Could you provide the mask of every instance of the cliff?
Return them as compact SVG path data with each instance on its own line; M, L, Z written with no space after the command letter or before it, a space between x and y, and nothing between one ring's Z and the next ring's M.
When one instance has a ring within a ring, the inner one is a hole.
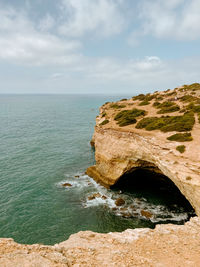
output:
M92 177L98 182L108 187L115 184L124 174L132 172L137 168L144 168L159 172L166 176L172 181L191 204L195 210L196 214L200 216L200 152L199 147L200 125L199 121L200 113L200 84L193 84L170 90L144 95L140 95L127 100L126 99L113 103L106 103L100 109L100 114L96 120L96 125L94 135L92 141L95 146L95 151L96 165L92 166L87 169L87 174Z
M157 225L154 230L146 228L141 229L127 230L121 233L115 233L101 234L88 231L78 233L71 236L68 240L53 246L46 246L37 244L33 245L24 245L15 243L12 239L0 239L0 267L20 267L24 266L29 267L37 266L46 267L68 267L73 266L88 267L92 266L97 267L107 266L124 267L159 267L163 266L184 267L190 267L199 266L200 258L199 250L200 248L200 240L199 236L200 228L200 220L196 217L193 218L183 226L171 225Z

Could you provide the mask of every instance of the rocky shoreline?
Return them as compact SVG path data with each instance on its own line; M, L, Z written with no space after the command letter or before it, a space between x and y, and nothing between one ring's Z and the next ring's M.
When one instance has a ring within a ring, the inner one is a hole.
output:
M121 233L115 233L101 234L88 231L84 231L70 236L68 240L52 246L38 245L40 244L29 245L17 244L11 239L0 239L0 266L5 267L20 267L24 266L29 267L37 266L48 267L68 267L72 266L81 267L87 267L91 266L98 267L106 266L125 267L132 267L136 266L147 267L164 267L168 266L175 267L190 267L199 266L200 260L200 239L199 235L200 229L200 221L198 217L194 217L184 225L174 225L170 224L164 225L157 225L154 230L147 228L133 229L129 229Z

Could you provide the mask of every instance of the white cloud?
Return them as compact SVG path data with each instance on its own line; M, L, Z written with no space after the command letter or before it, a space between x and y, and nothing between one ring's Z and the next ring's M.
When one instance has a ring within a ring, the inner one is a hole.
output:
M120 11L120 7L124 0L66 0L62 0L62 10L64 18L64 21L62 25L60 25L59 30L60 34L64 34L68 36L78 37L83 35L89 33L93 32L96 36L109 36L120 33L125 25L125 21L124 17Z
M66 92L69 90L75 92L91 93L91 91L101 93L124 94L128 93L133 95L137 93L159 90L163 90L195 82L199 82L199 76L200 62L199 58L188 58L180 60L176 60L164 61L159 58L154 56L136 60L118 60L110 58L97 58L92 60L87 58L85 58L79 66L75 66L73 70L70 68L63 69L62 75L61 79L54 79L54 83L52 85L52 77L43 82L47 88L52 88L54 87L59 88L60 92Z
M42 18L39 23L39 29L42 31L47 31L51 29L55 24L55 20L51 15L47 14L48 15L44 15L46 16Z
M158 0L144 0L141 5L139 14L142 26L141 25L141 30L144 35L152 35L158 38L171 38L177 40L196 40L200 38L200 11L200 0L192 0L188 1L180 0L170 0L166 1Z
M115 81L128 83L133 82L139 75L140 79L143 76L156 74L164 69L165 65L161 60L161 59L155 56L148 56L144 58L136 60L131 59L129 60L119 60L112 58L105 58L107 57L93 59L85 58L82 60L78 67L74 67L73 72L78 73L89 81L89 80L93 80L100 84L110 82L115 82Z
M71 40L63 40L51 34L42 32L36 30L34 25L27 17L25 12L20 13L15 10L11 8L2 8L0 11L1 22L0 25L0 59L8 60L13 63L21 63L31 65L58 64L64 65L69 64L76 62L81 57L77 51L81 46L80 42Z
M80 49L82 46L80 36L92 31L97 36L107 36L118 33L122 30L124 23L123 17L120 13L119 6L125 0L83 0L62 0L62 9L58 18L54 18L47 13L46 15L37 22L34 22L28 15L25 9L17 9L3 5L0 5L0 16L1 20L0 27L0 58L16 64L37 65L70 65L79 64L83 57L81 54ZM60 31L60 35L56 35L56 30ZM61 36L61 32L65 34L65 36Z
M26 77L13 77L19 82L18 88L24 87L43 88L48 91L57 88L63 92L68 89L71 92L77 88L90 91L94 88L100 92L101 88L104 88L104 92L108 91L114 93L126 91L136 88L139 90L160 89L180 85L184 83L198 81L200 65L197 58L183 61L164 61L160 58L156 56L148 56L137 59L128 59L121 54L119 58L114 58L95 55L96 50L91 57L85 56L80 53L84 42L84 37L92 36L99 37L107 37L111 35L121 33L125 24L123 12L120 10L121 4L125 4L125 0L63 0L62 18L54 18L47 14L37 23L27 15L26 11L22 10L5 7L0 8L0 63L9 62L11 67L18 67L18 64L29 66ZM166 1L156 0L145 0L140 8L141 30L139 33L136 28L129 41L138 46L137 40L144 35L152 35L158 38L191 39L196 39L200 37L199 29L198 27L199 23L198 4L200 0L192 0L186 4L184 0L170 0ZM6 78L0 73L2 84L6 84ZM59 29L60 33L58 36L56 29ZM14 81L10 87L16 86ZM12 82L7 78L7 84ZM33 73L28 72L32 67Z

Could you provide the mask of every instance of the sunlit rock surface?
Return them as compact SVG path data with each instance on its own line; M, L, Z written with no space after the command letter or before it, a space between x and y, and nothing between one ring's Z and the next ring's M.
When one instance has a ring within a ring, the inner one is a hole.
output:
M200 108L200 86L197 85L194 91L193 87L185 87L177 88L173 90L150 94L150 98L153 97L148 105L140 106L142 100L134 99L125 100L114 103L114 108L112 103L107 103L100 108L100 115L97 117L95 130L92 141L95 145L95 151L96 165L92 166L87 169L87 174L103 185L109 187L117 182L123 174L131 172L136 168L145 168L160 172L169 178L179 189L193 207L197 215L200 215L200 151L199 147L200 137L200 124L198 119ZM138 122L145 117L178 116L182 116L186 112L193 112L191 104L195 105L195 109L194 116L195 122L191 131L184 131L191 133L193 140L184 142L175 141L171 141L166 138L178 132L176 131L164 132L158 129L149 131L142 128L137 130L136 123L120 127L114 117L121 111L126 110L130 110L134 108L146 111L146 115L136 118ZM162 103L167 101L179 106L178 111L161 114L158 114L159 109L153 104L156 102ZM185 153L180 153L176 148L181 145L185 145ZM101 125L105 119L109 121L106 125ZM160 97L163 100L157 101ZM120 107L116 109L116 105Z
M20 267L24 266L29 267L37 266L46 267L82 266L95 267L109 266L123 267L142 266L146 267L155 266L159 267L163 266L178 267L199 266L200 260L200 239L199 235L200 229L200 222L199 218L195 217L184 225L174 225L170 224L164 225L157 225L154 230L146 228L134 229L129 229L121 233L115 233L101 234L88 231L80 232L71 236L68 240L54 246L34 245L24 245L15 243L12 239L0 239L0 267Z

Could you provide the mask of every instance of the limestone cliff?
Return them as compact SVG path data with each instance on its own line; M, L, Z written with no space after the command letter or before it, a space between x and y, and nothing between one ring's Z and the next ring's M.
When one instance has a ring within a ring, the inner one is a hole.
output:
M160 172L172 180L182 193L189 201L194 208L197 215L200 215L200 151L199 147L200 127L198 119L200 112L200 84L194 84L189 86L185 86L171 90L144 95L140 95L128 100L122 100L115 103L106 103L100 109L100 114L97 118L93 141L95 145L95 151L96 165L92 166L87 169L87 174L92 177L98 182L108 187L116 183L123 174L130 172L139 167L148 168ZM178 151L181 146L186 151Z
M37 244L29 245L17 244L11 239L0 239L0 267L31 267L35 266L48 267L69 267L74 266L79 267L100 267L104 266L109 267L162 267L190 267L199 266L200 258L200 240L199 236L200 228L200 220L196 216L184 225L157 225L155 230L145 228L141 229L129 229L121 233L115 233L101 234L88 231L78 233L71 236L68 240L53 246L46 246Z

